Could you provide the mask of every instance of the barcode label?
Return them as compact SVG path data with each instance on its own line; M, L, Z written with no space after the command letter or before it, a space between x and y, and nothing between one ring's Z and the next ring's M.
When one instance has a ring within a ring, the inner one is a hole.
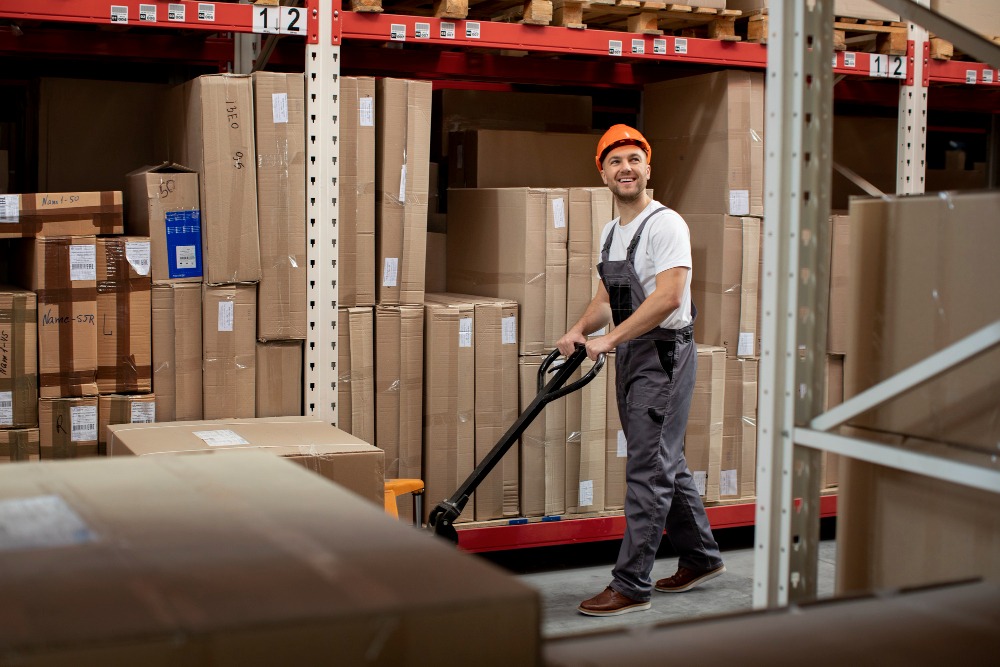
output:
M517 344L517 325L516 316L502 317L501 326L502 344Z
M215 5L211 3L198 3L198 19L201 21L215 22Z
M19 195L0 195L0 223L15 223L19 222Z
M197 255L195 247L192 245L176 246L176 268L181 269L197 269Z
M725 496L733 496L738 495L737 472L734 468L729 470L722 470L720 477L720 495Z
M13 392L9 391L4 392L0 392L0 426L9 426L13 425Z
M97 406L70 406L71 435L71 442L91 442L97 440Z
M128 6L121 6L111 5L110 10L110 22L116 24L128 24Z
M617 458L627 458L627 441L623 430L617 430Z
M9 551L70 546L94 541L98 538L83 521L79 515L58 495L44 495L31 497L0 500L0 552Z
M222 446L249 445L250 443L232 430L224 429L204 431L197 431L192 434L201 439L210 446Z
M414 36L418 39L430 39L430 23L421 23L419 22L415 24Z
M130 415L131 423L155 423L155 403L151 401L147 402L133 402L131 405L131 413Z
M287 93L272 93L272 113L273 123L278 124L286 124L289 122L288 101L288 97Z
M168 21L184 22L186 17L185 5L170 3L168 6L168 13L167 15Z
M125 250L126 258L131 267L141 276L145 276L149 274L150 268L150 242L145 241L139 242L126 242L126 248Z
M70 265L70 281L96 281L96 245L69 245Z
M223 332L232 332L234 323L234 302L226 300L219 303L218 312L218 331Z
M384 264L383 275L383 279L382 283L383 287L397 287L398 263L398 258L386 258Z
M580 481L579 490L579 506L584 507L593 505L594 501L594 488L593 480Z
M553 217L554 227L557 228L566 228L565 201L561 198L557 198L552 200Z
M707 487L707 471L693 471L694 480L699 496L705 496Z
M362 127L374 127L374 102L372 96L361 97L359 101L359 125Z
M459 320L459 347L472 347L473 320L470 316Z
M157 11L156 5L150 4L139 4L139 22L156 22L157 18Z

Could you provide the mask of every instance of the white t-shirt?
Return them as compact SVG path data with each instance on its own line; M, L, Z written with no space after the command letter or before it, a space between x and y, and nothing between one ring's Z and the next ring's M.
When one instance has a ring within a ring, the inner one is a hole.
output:
M656 274L677 267L692 269L692 258L689 228L681 216L669 208L655 215L646 225L635 250L634 261L635 270L642 283L645 296L649 296L656 288ZM664 205L653 200L635 219L625 226L619 225L619 217L608 223L602 231L600 249L604 248L609 232L614 228L614 235L609 253L609 261L619 261L627 259L627 249L643 220L651 213ZM680 329L692 323L691 312L691 285L693 270L689 270L679 307L667 316L660 326L667 329Z

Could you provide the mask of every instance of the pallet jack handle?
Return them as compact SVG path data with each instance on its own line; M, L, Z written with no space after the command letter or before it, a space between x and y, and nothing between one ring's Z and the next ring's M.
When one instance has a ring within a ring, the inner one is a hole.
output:
M560 355L558 350L552 351L540 365L538 375L538 392L533 400L452 496L438 504L430 513L427 525L428 530L457 544L459 538L453 523L461 514L471 495L544 408L548 403L580 389L594 379L603 367L606 359L604 354L600 355L592 368L581 378L570 384L565 385L587 357L585 347L578 344L574 352L560 365L552 367ZM547 384L544 378L550 373L554 374Z

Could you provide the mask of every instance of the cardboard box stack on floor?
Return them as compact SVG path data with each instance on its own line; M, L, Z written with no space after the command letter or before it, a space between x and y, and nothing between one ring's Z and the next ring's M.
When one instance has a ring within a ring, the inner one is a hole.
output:
M34 292L8 286L0 286L0 436L8 429L26 429L36 427L38 422L38 359L37 354L38 326L37 297Z
M580 390L566 397L566 507L567 514L587 514L605 510L606 471L607 375L603 371ZM587 359L573 377L573 381L580 379L593 368L595 363Z
M697 352L697 372L685 439L685 457L699 493L705 501L716 501L720 499L720 489L723 449L726 378L726 361L725 348L699 345ZM731 474L727 476L727 484L736 484Z
M25 461L38 461L40 457L40 434L38 428L20 428L16 429L0 429L0 464Z
M340 189L338 202L340 214L338 222L338 269L339 305L345 307L374 306L376 302L375 281L375 165L376 161L375 96L375 79L368 77L340 77L340 102L341 106L339 148Z
M547 404L542 412L527 428L521 438L521 511L524 516L531 517L560 515L566 513L566 401L557 400ZM520 407L523 412L537 395L537 377L543 356L521 356L519 360L520 368Z
M366 442L375 444L375 408L374 309L370 307L339 308L338 323L338 427Z

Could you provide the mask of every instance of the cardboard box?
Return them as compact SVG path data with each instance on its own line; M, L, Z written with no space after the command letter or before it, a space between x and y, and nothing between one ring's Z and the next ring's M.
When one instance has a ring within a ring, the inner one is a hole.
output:
M150 242L149 237L103 237L96 240L97 260L97 304L98 350L97 386L100 393L148 393L152 389Z
M58 398L52 399L42 398L39 402L39 430L40 458L44 460L88 457L99 456L98 437L98 396L78 398Z
M449 138L448 188L505 188L509 187L562 188L594 186L602 185L600 174L595 167L594 156L600 134L489 130L470 130L451 134Z
M97 314L96 299L97 257L95 236L24 239L16 247L18 261L13 268L18 285L37 292L39 379L39 396L49 398L97 395Z
M256 302L255 285L205 285L203 291L203 312L202 323L204 389L203 414L206 419L252 417L255 412Z
M255 141L257 159L257 201L260 248L261 278L258 287L258 338L265 341L305 339L307 327L306 304L307 270L306 243L306 181L304 76L297 73L253 72Z
M889 11L873 0L834 0L833 11L835 17L848 17L877 20L892 21L899 21L899 15ZM741 10L744 14L768 7L768 0L726 0L725 8ZM940 0L932 0L933 3Z
M163 120L169 140L168 157L171 161L191 167L200 174L200 198L204 281L211 284L254 282L261 280L260 248L258 234L257 192L251 79L249 75L215 74L202 76L170 90Z
M151 246L150 257L151 275L154 282L201 282L203 273L202 256L202 236L198 173L183 166L167 162L156 166L146 166L127 175L127 199L128 209L127 230L129 234L149 237Z
M296 416L272 418L213 420L156 424L117 425L110 428L108 456L149 456L194 453L210 454L257 449L292 460L382 507L384 500L383 453L373 446L316 418Z
M368 443L375 444L375 373L374 350L374 312L372 307L339 308L338 336L338 427Z
M427 292L447 292L447 273L446 269L447 253L447 238L446 234L427 232L427 259L425 269L425 284Z
M38 461L40 457L39 428L30 428L28 429L8 429L0 430L0 464L27 461Z
M449 154L448 140L450 133L477 129L500 130L526 130L540 132L560 132L577 133L590 131L592 125L593 105L591 96L459 89L444 89L434 93L435 107L439 107L441 123L435 129L438 136L433 143L443 157Z
M755 497L757 405L757 382L758 360L727 358L725 362L724 418L720 472L720 499Z
M0 195L0 238L21 238L107 234L123 234L123 217L122 194L119 190L98 192L65 192Z
M375 290L375 103L375 90L374 79L370 77L340 77L340 102L341 106L339 148L339 175L338 268L339 305L347 307L375 305Z
M850 287L849 301L853 306L849 326L845 373L845 398L851 397L1000 319L1000 300L986 297L1000 291L1000 266L992 250L1000 245L1000 229L991 221L1000 204L1000 193L986 192L852 201ZM851 421L853 425L995 452L1000 433L1000 349L995 348L876 409L867 412Z
M995 3L988 0L931 0L930 6L932 10L936 11L972 30L976 31L988 38L992 38L1000 35L1000 8Z
M152 318L153 388L155 392L156 413L161 421L201 419L203 415L202 314L202 285L198 283L175 283L163 285L154 285L151 292Z
M338 664L355 665L373 661L401 666L462 664L537 666L541 652L539 594L529 586L385 516L384 510L277 457L259 451L226 456L154 456L85 462L18 465L0 473L0 499L6 515L19 524L41 512L62 529L31 534L12 543L22 548L5 551L0 578L0 616L20 619L18 633L5 633L1 650L39 665L99 663L108 666L178 664L202 667L212 664L317 664L335 654ZM431 628L450 627L455 635L445 642ZM85 600L103 600L99 614Z
M108 429L109 425L141 423L156 423L156 400L154 394L134 395L113 395L103 395L98 398L98 451L100 455L107 455Z
M427 82L385 78L376 82L376 251L377 261L376 292L378 305L423 305L424 294L430 129L431 125L431 83Z
M606 447L605 470L606 477L605 496L605 510L622 510L624 505L626 481L627 443L621 423L617 400L615 354L608 355L604 370L607 386L606 403L607 407L605 437Z
M603 511L605 507L606 467L607 376L602 370L592 381L579 390L566 397L566 496L567 514L583 514ZM573 377L573 381L579 379L593 368L594 363L587 359Z
M457 292L510 299L520 304L519 355L535 355L553 349L555 342L566 332L567 229L566 224L567 190L510 188L506 189L454 190L449 193L448 254L447 265L449 289Z
M566 324L569 328L579 320L597 291L600 278L596 268L601 256L600 238L603 227L613 219L612 210L613 196L607 187L597 188L571 188L568 192L569 206L568 210L567 304Z
M834 355L829 354L826 356L825 379L826 393L823 409L828 410L842 403L844 392L844 371L845 359L843 355ZM822 488L832 488L837 486L839 481L840 455L824 451L822 455Z
M683 214L691 233L693 272L691 283L692 298L698 311L698 316L695 322L695 340L706 345L725 347L728 357L752 357L759 353L757 346L757 320L759 288L758 272L760 267L760 219L748 217L739 218L723 215Z
M688 468L692 474L699 493L706 502L720 500L720 487L726 381L726 363L725 348L698 344L696 379L686 431L684 447Z
M848 319L850 308L848 292L850 264L850 220L848 215L833 215L830 222L832 239L830 261L831 261L829 298L827 350L828 354L845 354L847 349Z
M471 303L437 303L428 299L424 307L424 334L425 356L424 383L424 425L423 478L430 502L425 504L425 519L438 500L448 498L467 478L475 466L475 371L475 347L474 309ZM459 517L456 522L470 521L474 516L472 510ZM473 508L476 500L474 493L469 502Z
M554 401L545 406L544 410L527 428L521 437L521 511L524 516L541 516L560 515L566 513L566 401ZM519 358L521 412L525 410L537 394L537 374L543 358L536 356L523 356Z
M385 452L386 478L422 478L423 355L423 307L409 306L390 307L380 306L375 308L375 408L376 412L375 445Z
M718 72L650 84L644 87L642 115L645 120L644 135L651 144L654 165L649 183L662 201L683 214L726 214L734 216L763 216L763 147L764 113L763 73L732 70Z
M37 355L38 325L37 298L35 293L8 286L0 285L0 429L31 427L37 425L38 375L38 360Z
M273 417L299 415L303 414L303 365L304 343L300 341L274 341L270 342L258 342L256 346L256 417Z

